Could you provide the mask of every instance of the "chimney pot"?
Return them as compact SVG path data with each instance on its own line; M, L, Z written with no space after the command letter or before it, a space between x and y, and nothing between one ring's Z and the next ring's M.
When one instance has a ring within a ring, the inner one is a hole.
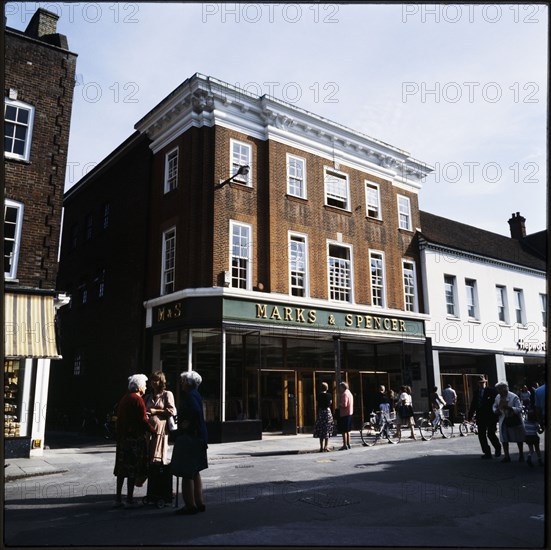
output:
M520 215L520 211L512 214L512 217L508 221L510 228L511 238L519 240L523 239L526 235L526 230L525 223L526 219Z
M44 36L52 35L57 33L57 22L60 16L42 8L39 8L34 14L25 31L25 34L34 38L40 38Z

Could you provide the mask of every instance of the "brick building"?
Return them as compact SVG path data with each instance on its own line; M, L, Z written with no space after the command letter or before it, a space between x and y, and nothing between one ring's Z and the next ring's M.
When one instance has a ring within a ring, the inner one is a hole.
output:
M79 347L86 322L97 329L96 347L102 348L109 332L138 319L137 299L129 297L116 309L106 308L110 277L138 290L142 280L145 317L143 339L120 341L119 352L137 359L137 363L114 361L107 346L102 352L110 370L164 370L175 393L179 372L192 367L203 375L202 393L213 439L259 437L260 430L308 431L314 424L316 394L322 381L328 381L335 392L337 380L347 379L356 398L356 423L371 411L378 383L397 389L403 382L414 385L414 397L423 409L431 374L426 362L423 305L415 235L419 225L418 191L429 168L400 149L270 97L257 97L212 78L196 74L178 87L135 125L138 134L148 141L150 153L142 158L144 180L130 188L134 199L144 206L143 217L125 209L138 236L122 227L108 236L120 254L97 258L96 264L85 267L88 279L95 270L105 269L105 310L111 317L109 322L88 304L64 313L63 325L71 325ZM134 137L94 170L66 195L66 224L87 226L85 209L97 211L120 186L128 185L124 178L110 178L111 185L101 185L101 174L109 170L131 170L130 156L145 143ZM66 234L61 255L63 286L72 285L73 297L81 274L75 270L86 253L84 246L70 261ZM125 387L105 388L105 377L99 378L91 364L88 382L117 399ZM143 236L147 243L145 256L126 261L127 245L141 245ZM65 375L81 363L82 358L66 356ZM65 261L76 268L66 277ZM76 384L75 374L64 383Z
M76 62L76 54L69 51L66 37L56 32L58 15L39 8L24 32L5 28L4 153L5 209L4 232L4 305L5 333L4 342L5 450L7 456L26 456L42 453L50 367L50 360L59 359L54 328L56 309L66 302L56 289L61 216Z

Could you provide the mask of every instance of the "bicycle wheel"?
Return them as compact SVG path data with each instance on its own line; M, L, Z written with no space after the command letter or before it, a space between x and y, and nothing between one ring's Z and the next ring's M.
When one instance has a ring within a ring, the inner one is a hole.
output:
M432 439L434 433L432 423L430 420L425 418L419 422L419 429L421 437L424 441L428 441Z
M439 429L441 433L444 438L449 438L453 436L454 427L448 419L444 418L443 420L442 418L440 425L439 424Z
M360 435L364 446L373 446L376 442L379 436L379 429L375 426L369 422L365 422L360 431Z
M400 442L401 438L401 431L398 427L395 422L389 422L386 427L386 436L389 443L396 444Z
M467 423L463 422L462 421L459 425L459 430L460 436L467 436L469 432L469 428Z

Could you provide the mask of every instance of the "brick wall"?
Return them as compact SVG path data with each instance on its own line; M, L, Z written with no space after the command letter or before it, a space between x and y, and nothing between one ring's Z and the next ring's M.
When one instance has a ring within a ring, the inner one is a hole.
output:
M74 54L36 40L31 40L15 32L5 31L5 97L10 89L17 90L17 99L35 107L35 111L29 163L5 158L5 197L25 204L17 277L19 286L49 289L54 289L58 267L57 259L61 220L61 216L76 62Z

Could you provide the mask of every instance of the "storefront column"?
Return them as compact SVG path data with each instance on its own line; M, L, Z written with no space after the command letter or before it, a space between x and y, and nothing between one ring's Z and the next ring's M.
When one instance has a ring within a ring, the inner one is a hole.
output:
M438 387L440 392L442 391L441 377L439 357L439 350L432 350L433 373L434 379L434 385Z
M46 416L50 367L50 359L37 359L37 366L34 411L33 418L31 419L31 431L30 429L31 442L30 457L43 455Z
M497 382L507 381L507 377L505 364L504 355L500 354L496 354L495 356L496 370Z
M223 326L221 329L221 348L220 352L221 358L221 379L220 402L220 421L225 422L226 391L226 330Z
M193 362L192 358L193 344L193 332L191 328L188 332L188 344L187 348L188 352L187 363L187 368L188 372L193 370Z
M334 353L335 371L336 381L338 385L341 381L341 344L339 336L334 336Z

